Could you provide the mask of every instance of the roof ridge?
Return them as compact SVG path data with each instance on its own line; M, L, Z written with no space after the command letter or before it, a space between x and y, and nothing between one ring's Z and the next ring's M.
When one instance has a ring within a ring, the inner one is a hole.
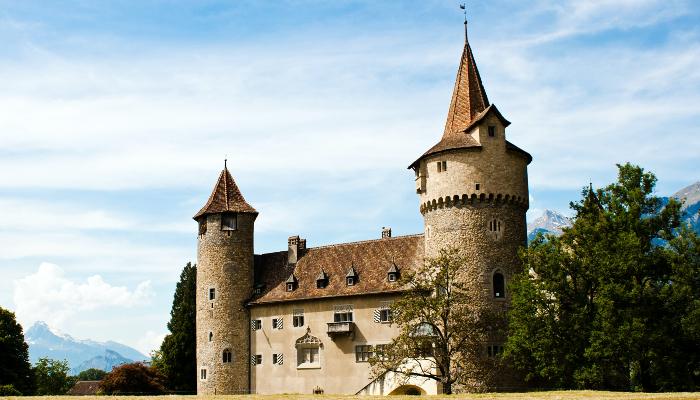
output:
M222 171L206 205L192 218L196 219L207 214L212 214L230 211L241 213L251 213L257 216L258 212L246 202L244 198L226 166Z

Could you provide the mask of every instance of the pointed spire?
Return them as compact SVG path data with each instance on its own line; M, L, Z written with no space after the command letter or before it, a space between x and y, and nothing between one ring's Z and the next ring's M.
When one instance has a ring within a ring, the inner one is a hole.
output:
M246 202L226 166L221 173L216 185L207 203L193 218L196 219L202 215L209 214L220 213L229 211L231 212L259 214L256 210Z
M455 133L463 131L471 124L478 114L482 112L490 105L480 77L467 37L465 20L465 44L454 88L443 137L446 138L454 135Z

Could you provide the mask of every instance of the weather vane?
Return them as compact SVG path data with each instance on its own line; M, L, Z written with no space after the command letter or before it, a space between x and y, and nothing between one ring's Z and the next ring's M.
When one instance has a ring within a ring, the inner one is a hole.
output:
M225 154L225 169L227 169L227 164L226 166L227 162L227 154Z
M465 34L465 41L467 38L467 16L466 7L466 3L460 5L460 9L464 10L464 16Z

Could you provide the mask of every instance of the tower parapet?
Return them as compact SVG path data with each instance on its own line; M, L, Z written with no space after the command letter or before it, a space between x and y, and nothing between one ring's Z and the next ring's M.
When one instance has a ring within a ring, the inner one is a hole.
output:
M243 306L245 301L252 297L254 273L254 223L259 213L245 201L229 171L225 168L222 172L208 202L193 218L199 223L196 307L196 353L198 369L197 393L201 395L250 393L249 373L250 365L250 319Z

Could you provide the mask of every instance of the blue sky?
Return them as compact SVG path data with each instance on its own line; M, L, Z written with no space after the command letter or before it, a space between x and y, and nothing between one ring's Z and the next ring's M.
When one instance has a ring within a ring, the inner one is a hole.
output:
M4 1L0 7L0 204L5 211L0 221L0 306L14 311L25 328L40 319L79 338L120 341L144 352L156 347L166 329L174 286L185 263L196 260L196 225L191 217L205 204L228 155L228 166L247 200L261 213L256 223L256 253L284 250L288 236L300 234L312 246L378 238L385 225L397 236L422 232L423 226L409 164L441 138L463 43L463 15L456 1L337 1L174 2L170 1ZM529 170L531 202L530 221L547 208L568 214L568 201L576 200L583 185L603 186L615 180L617 163L632 162L658 174L658 194L666 196L700 179L700 134L700 8L692 1L617 0L595 1L511 1L467 2L470 42L490 101L513 123L506 132L509 140L534 155Z

